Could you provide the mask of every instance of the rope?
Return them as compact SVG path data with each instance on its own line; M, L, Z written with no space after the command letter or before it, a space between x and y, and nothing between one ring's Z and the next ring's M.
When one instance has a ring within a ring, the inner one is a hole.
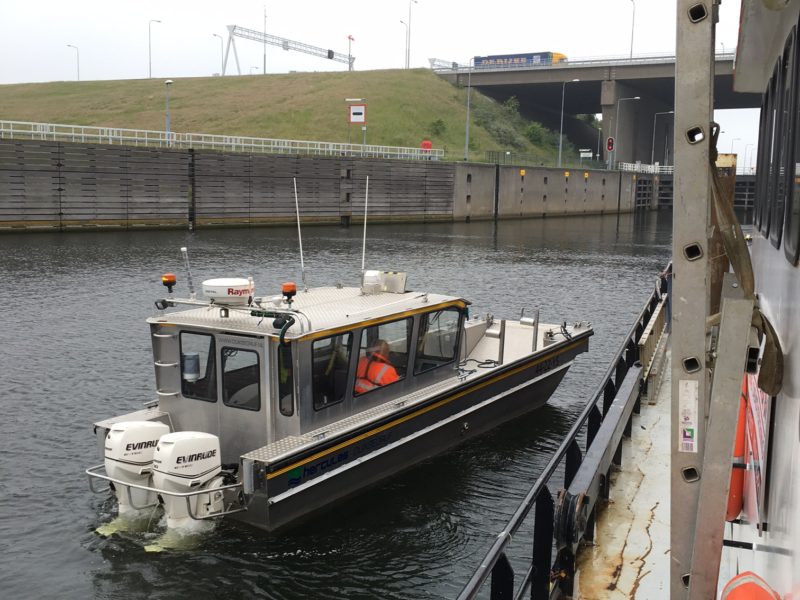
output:
M712 122L709 153L710 171L712 175L711 185L713 204L725 251L746 297L755 300L752 324L766 340L758 381L759 388L771 395L776 395L781 391L783 380L783 353L776 333L770 322L759 309L755 291L753 270L749 252L742 231L731 204L723 200L719 173L716 164L717 154L717 142L720 131L719 124ZM719 324L720 314L709 316L708 324Z

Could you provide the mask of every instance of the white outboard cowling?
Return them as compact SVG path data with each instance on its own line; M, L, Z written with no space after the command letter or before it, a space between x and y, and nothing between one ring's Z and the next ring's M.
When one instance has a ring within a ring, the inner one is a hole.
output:
M216 489L223 485L223 478L220 474L221 468L219 439L216 435L200 432L175 432L162 436L154 453L153 478L153 486L166 493L160 494L164 507L168 528L196 529L204 524L192 518L188 511L186 497L172 496L167 492L184 493L205 490L210 492L189 497L192 513L196 517L203 517L222 512L224 505L222 492Z
M169 427L164 423L149 421L131 421L114 424L106 435L104 456L106 473L115 480L137 485L151 486L151 479L154 453L160 438L169 432ZM155 493L126 486L116 483L114 487L120 516L134 514L139 510L155 504L157 500Z

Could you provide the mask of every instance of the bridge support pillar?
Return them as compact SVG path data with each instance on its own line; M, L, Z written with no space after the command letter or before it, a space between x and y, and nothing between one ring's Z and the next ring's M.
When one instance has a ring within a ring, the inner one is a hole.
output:
M665 113L673 107L631 86L612 80L602 81L601 96L603 131L604 139L615 136L615 150L610 157L604 146L604 157L607 163L611 159L612 163L640 161L647 164L651 164L651 157L661 164L666 164L665 159L672 156L670 131L672 123L671 114L660 114L656 120L657 113Z

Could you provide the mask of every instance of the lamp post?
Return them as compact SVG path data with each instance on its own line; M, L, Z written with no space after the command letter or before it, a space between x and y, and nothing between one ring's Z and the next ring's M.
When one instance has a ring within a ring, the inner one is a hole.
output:
M560 168L562 165L562 155L563 133L564 108L565 94L565 87L568 82L564 81L562 85L561 115L560 118L559 146L558 159L558 167ZM579 82L579 79L572 79L571 82Z
M733 150L735 142L741 140L741 138L733 138L731 142L731 147L730 154L733 154Z
M615 117L616 121L615 125L614 148L609 157L608 169L610 170L612 165L616 160L619 145L618 134L620 115L619 108L620 110L620 103L624 101L637 101L641 98L637 96L638 97L619 98L616 104L616 110Z
M264 32L263 53L263 74L266 75L266 51L267 45L266 38L267 30L266 26L267 22L267 17L266 4L264 4L264 27L263 34Z
M408 44L409 40L408 33L408 25L405 21L401 20L400 19L400 23L404 25L406 29L406 37L405 58L405 69L409 69L408 60Z
M474 56L469 60L468 73L467 100L466 109L465 141L464 156L464 160L468 162L469 150L469 136L470 114L471 81L471 73L473 68Z
M164 82L165 84L165 128L168 146L171 146L171 139L170 128L171 122L170 118L169 97L170 86L171 86L173 82L170 78Z
M598 160L599 162L601 144L602 130L602 125L598 128L597 147L596 160Z
M77 81L80 81L80 65L79 48L76 46L71 44L67 44L67 47L70 47L76 50L76 57L77 77Z
M654 164L654 149L656 129L656 121L658 115L669 114L674 114L674 110L669 111L659 112L654 114L653 125L653 129L651 151L651 158L650 165Z
M633 48L634 37L635 19L635 0L631 0L633 9L632 15L631 38L630 53L630 57L632 60Z
M152 49L151 40L152 34L151 36L152 23L161 23L161 20L150 20L148 24L148 50L149 66L148 77L152 79Z
M418 0L409 0L409 5L407 27L406 59L406 69L410 69L410 56L411 34L411 18L412 14L411 10L414 3L418 3Z
M747 170L747 164L748 148L752 148L756 145L752 143L745 145L745 147L743 165L744 170L745 168L745 173Z
M221 67L220 74L221 76L224 69L224 59L223 42L223 37L217 34L212 34L213 36L219 38L220 44Z

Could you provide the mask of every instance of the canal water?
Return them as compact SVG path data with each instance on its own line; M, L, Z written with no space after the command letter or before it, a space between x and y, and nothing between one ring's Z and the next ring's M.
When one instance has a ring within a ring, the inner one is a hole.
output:
M0 369L0 468L0 589L5 598L136 598L405 599L452 598L457 594L583 407L668 260L672 233L668 214L631 215L455 224L373 225L367 231L367 268L408 271L410 288L460 295L473 301L473 312L513 318L539 307L544 322L590 320L596 328L589 353L580 356L547 406L443 455L427 461L287 531L271 534L227 522L186 549L157 553L144 551L154 534L99 536L93 530L112 519L114 504L89 492L83 468L100 462L91 422L138 408L155 395L147 316L154 314L153 300L164 295L159 276L167 270L179 274L178 293L187 294L179 247L189 247L196 282L212 277L253 275L259 296L277 293L283 280L301 281L296 228L211 230L192 233L177 231L0 235L1 360ZM359 282L362 228L309 227L302 230L308 285ZM531 544L523 534L514 544L523 549Z

